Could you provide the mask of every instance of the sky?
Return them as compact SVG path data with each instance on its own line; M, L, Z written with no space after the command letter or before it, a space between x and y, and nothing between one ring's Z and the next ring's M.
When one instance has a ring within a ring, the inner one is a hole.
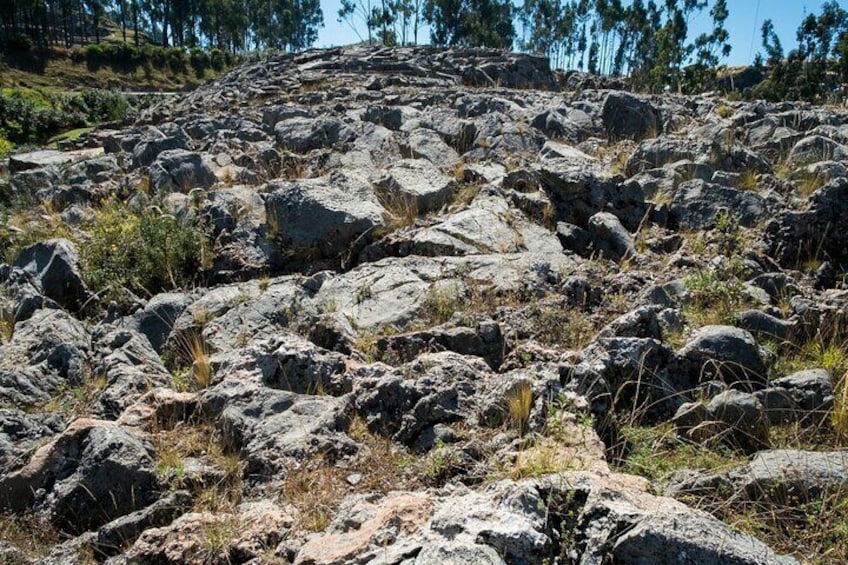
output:
M762 50L761 43L760 29L764 19L771 19L786 51L796 46L795 33L805 13L818 13L825 0L728 0L729 17L726 26L729 33L732 47L731 55L725 62L729 65L742 65L751 63L756 53ZM360 39L347 22L339 23L337 15L341 0L321 0L325 26L319 32L318 47L327 47L357 43ZM709 30L711 22L707 9L690 22L690 33L694 36ZM419 32L419 38L425 39L430 35L425 28ZM848 0L839 0L839 5L848 10ZM365 34L364 26L360 26L360 33Z

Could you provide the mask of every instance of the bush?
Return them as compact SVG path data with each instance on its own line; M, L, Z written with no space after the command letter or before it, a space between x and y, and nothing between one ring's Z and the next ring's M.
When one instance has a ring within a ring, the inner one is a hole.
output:
M198 76L202 76L205 70L210 67L210 57L206 52L198 48L193 48L190 52L190 63L195 72Z
M80 251L85 279L92 288L109 299L126 302L128 291L135 295L150 296L163 291L184 288L197 281L209 252L209 240L205 229L198 221L164 214L153 208L137 211L122 203L112 202L101 208L92 224L87 227L89 238L81 244Z
M186 70L186 59L185 52L179 48L172 48L167 51L167 64L174 73L184 73Z
M216 48L211 51L210 56L210 62L211 66L215 71L219 72L223 70L226 65L225 54L221 50Z
M0 158L4 157L12 152L13 148L14 148L14 144L1 135L0 137Z
M2 41L2 47L6 50L10 51L27 52L31 51L34 47L34 42L30 36L23 34L16 34L8 37Z

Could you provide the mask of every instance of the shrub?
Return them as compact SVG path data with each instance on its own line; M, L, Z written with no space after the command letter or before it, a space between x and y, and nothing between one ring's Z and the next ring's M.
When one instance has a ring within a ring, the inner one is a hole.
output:
M0 136L0 158L4 157L12 152L14 148L14 144L1 135Z
M111 299L125 301L127 292L149 296L165 290L184 288L197 280L209 251L209 239L203 226L196 220L179 218L150 209L135 211L121 203L111 202L101 209L87 231L90 237L80 245L84 276L91 287Z

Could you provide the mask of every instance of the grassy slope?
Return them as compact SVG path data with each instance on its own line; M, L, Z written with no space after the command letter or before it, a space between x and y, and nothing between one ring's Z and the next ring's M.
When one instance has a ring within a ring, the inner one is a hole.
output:
M136 91L161 90L169 91L188 90L212 79L218 74L208 68L200 77L192 68L183 73L175 74L169 69L147 68L125 69L118 65L105 65L93 66L85 62L75 62L71 59L69 50L61 48L52 48L44 53L10 56L5 56L4 61L8 68L3 69L0 84L5 87L47 87L68 90L83 88L103 88Z

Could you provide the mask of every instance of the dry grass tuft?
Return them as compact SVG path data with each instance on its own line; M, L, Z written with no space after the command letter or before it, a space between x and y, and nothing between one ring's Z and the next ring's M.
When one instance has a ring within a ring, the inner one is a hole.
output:
M519 436L524 436L533 404L533 392L531 384L527 382L522 382L514 389L510 393L507 398L507 407L511 424Z

